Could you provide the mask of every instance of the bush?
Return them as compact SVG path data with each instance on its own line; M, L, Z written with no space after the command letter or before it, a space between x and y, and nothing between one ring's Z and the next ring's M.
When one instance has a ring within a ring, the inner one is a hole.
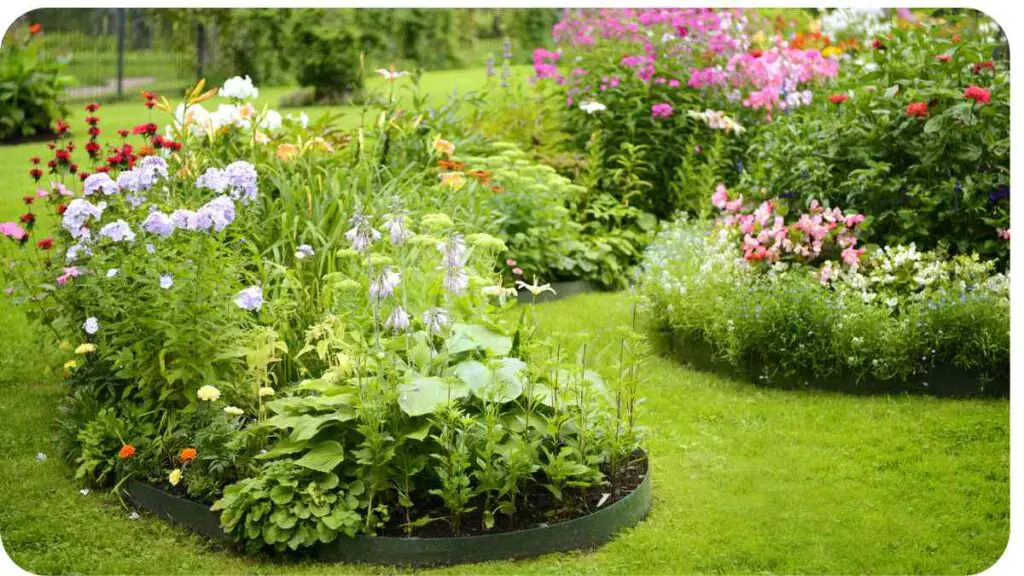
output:
M851 269L828 261L820 267L797 262L750 263L740 258L740 238L728 228L714 228L682 219L664 231L645 258L640 290L642 304L650 316L688 341L709 343L715 355L742 371L756 369L754 376L767 382L816 386L838 381L849 387L864 379L897 386L954 367L974 374L977 379L962 378L955 383L955 394L1007 389L1009 360L1009 309L1008 280L974 257L947 260L939 253L919 253L912 247L891 247L874 251Z
M296 78L300 85L314 88L316 100L336 99L345 95L356 94L362 90L364 81L362 56L364 36L342 10L301 10L296 15L293 32L296 44L302 48L293 52L296 69Z
M51 133L56 120L66 115L64 89L73 80L64 74L65 65L47 51L41 29L34 27L27 31L13 31L6 36L0 52L0 141L16 140Z
M925 22L912 27L894 27L876 48L859 53L850 75L837 81L830 99L818 98L814 104L781 116L754 133L747 154L746 171L737 189L753 198L783 197L794 206L806 206L811 198L861 211L870 216L874 238L880 243L903 244L912 242L925 249L933 249L943 242L954 253L976 253L1006 262L1010 245L1001 239L998 230L1009 228L1009 62L992 58L999 45L986 32L963 29L954 40L952 30Z

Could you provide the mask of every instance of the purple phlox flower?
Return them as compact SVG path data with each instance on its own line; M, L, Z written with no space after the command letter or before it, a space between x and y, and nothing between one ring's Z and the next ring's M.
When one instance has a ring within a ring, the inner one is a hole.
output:
M380 232L372 227L369 220L358 208L350 221L353 227L345 235L346 239L352 244L353 249L359 252L363 252L367 250L374 241L378 240L381 236Z
M209 189L219 193L224 192L228 185L227 177L222 169L211 167L206 170L197 180L195 184L197 188L204 189Z
M173 225L177 228L186 229L190 229L189 224L195 216L195 212L184 209L176 209L170 216Z
M69 263L74 262L83 257L88 257L92 255L91 249L82 242L79 242L68 247L65 253L65 258Z
M149 174L153 181L160 179L168 179L168 165L165 159L159 156L151 155L144 157L139 166L139 169Z
M164 289L168 289L172 287L174 283L173 276L170 274L164 274L159 277L159 284L160 288Z
M295 258L301 260L307 258L312 257L315 253L311 246L307 244L304 244L297 247L295 254Z
M448 311L443 308L436 307L427 310L423 314L423 320L426 327L430 333L439 333L450 324L450 319Z
M58 285L65 285L69 279L76 278L80 276L81 274L80 270L74 266L69 267L63 267L63 274L56 279Z
M148 253L152 254L156 252L156 250L155 246L151 243L146 243L145 247Z
M168 237L174 232L175 224L171 217L164 213L159 211L154 211L149 213L142 225L143 229L148 232L164 238Z
M101 217L106 205L102 203L95 205L84 199L74 199L68 204L62 219L62 226L71 233L72 237L77 238L83 235L83 227L90 218L98 219Z
M102 227L99 232L100 237L108 238L115 242L120 242L124 241L131 242L135 241L135 235L126 221L119 219Z
M235 220L235 207L233 201L227 196L219 196L211 200L197 211L195 220L197 225L196 229L203 230L208 228L212 225L215 231L220 232Z
M109 195L116 194L119 190L118 184L114 182L107 173L100 172L92 174L85 179L83 189L83 195L88 196L93 194L98 191L102 192L105 195ZM72 194L64 194L68 191L61 183L58 188L62 196L68 196Z
M385 328L393 331L397 333L407 331L410 326L410 318L407 312L400 306L396 306L388 317L385 323Z
M229 193L232 199L241 201L245 205L256 198L258 192L257 181L257 172L253 165L245 161L237 161L228 165L223 171L223 175L226 180L227 185L230 189Z
M100 326L96 317L88 317L83 324L83 328L87 334L93 335L97 333L100 327Z
M243 309L251 311L255 311L260 309L263 303L263 294L260 286L250 286L240 291L235 298L235 302L237 306Z
M133 193L129 193L125 195L125 199L133 209L137 208L147 200L146 196L139 194Z
M400 273L395 271L387 265L376 278L370 283L370 297L378 301L382 300L393 295L395 287L400 283Z

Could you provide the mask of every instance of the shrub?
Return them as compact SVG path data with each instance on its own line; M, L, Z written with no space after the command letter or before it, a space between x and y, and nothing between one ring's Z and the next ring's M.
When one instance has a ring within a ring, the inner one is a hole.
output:
M29 30L24 32L18 30L8 34L0 51L0 142L50 133L56 120L66 115L64 88L71 83L71 77L64 75L65 65L47 50L41 29L34 26Z
M316 100L320 101L339 98L346 95L356 94L362 90L364 80L361 54L363 50L363 34L342 11L330 10L302 10L296 15L293 32L296 44L302 48L294 51L296 78L300 85L314 88Z

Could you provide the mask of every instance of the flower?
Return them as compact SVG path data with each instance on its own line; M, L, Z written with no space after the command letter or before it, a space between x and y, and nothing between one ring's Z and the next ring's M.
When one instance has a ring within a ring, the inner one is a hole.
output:
M132 511L129 515L128 518L131 520L137 520L141 517L140 516L136 511Z
M928 106L927 102L913 102L908 105L906 109L906 115L910 117L928 117Z
M97 333L100 327L98 321L96 317L89 317L83 324L83 328L87 334L93 335Z
M296 259L302 260L306 258L311 257L315 254L311 246L307 244L303 244L298 247L294 255Z
M520 276L523 274L523 270L519 267L515 267L514 269L513 267L512 273L515 275Z
M275 395L275 390L271 387L266 386L258 388L258 397L266 397Z
M36 460L39 462L44 462L48 459L45 453L39 452L36 456Z
M390 65L389 69L385 69L381 68L376 70L377 73L383 76L386 81L393 81L401 77L405 76L410 73L406 71L396 71L394 65Z
M83 496L87 496L90 492L90 490L86 488L82 489L78 492Z
M521 280L516 280L516 286L528 291L535 297L545 292L550 292L553 294L557 294L550 284L539 285L535 275L533 285Z
M71 201L67 206L62 219L62 226L71 234L73 238L78 238L83 234L82 230L84 225L90 218L99 219L106 207L106 204L102 202L97 205L93 205L89 201L79 198Z
M56 279L58 285L65 285L69 279L80 277L81 273L80 270L74 266L63 268L63 274Z
M450 324L450 319L448 311L443 308L436 307L431 308L424 312L423 317L424 324L429 332L435 334L439 333Z
M1010 233L1010 229L997 228L996 230L999 238L1006 241L1010 241L1011 236Z
M865 252L865 248L856 249L851 245L842 251L841 256L844 262L849 266L851 270L856 270L861 255Z
M437 135L432 143L432 147L435 152L449 156L449 157L455 153L455 145Z
M25 230L15 222L6 222L4 223L0 223L0 232L5 236L17 241L22 240L26 234Z
M378 240L381 236L380 232L372 227L368 218L358 209L349 222L353 226L345 235L346 239L352 244L353 249L359 252L363 252L367 250L374 241Z
M589 100L580 103L579 107L588 114L592 114L595 112L607 110L607 107L603 104L599 102L591 100Z
M102 227L99 232L100 237L108 238L114 242L134 242L135 236L128 223L122 219L119 219Z
M283 119L280 113L274 110L267 110L264 116L259 123L259 127L271 132L276 131L282 127Z
M281 143L276 150L276 154L279 159L287 161L291 160L297 157L299 153L299 149L296 145L288 143Z
M233 416L239 416L245 413L243 410L237 407L233 406L227 406L223 409L226 414Z
M849 99L848 95L844 93L836 93L838 94L833 94L828 97L828 100L832 103L837 105L841 104Z
M77 354L82 355L90 353L96 351L97 347L91 343L83 343L76 348L74 352Z
M43 239L42 239L37 242L37 248L44 250L48 250L52 249L53 245L53 237L48 237Z
M979 62L972 65L972 74L979 74L983 70L995 70L995 63L991 60Z
M951 60L952 56L944 53L945 54L939 54L935 56L936 60L943 63L949 62Z
M196 458L197 454L197 449L192 447L188 447L182 449L179 454L179 459L183 462L188 462Z
M973 100L977 102L986 103L990 102L991 95L989 91L975 85L970 85L964 92L965 99Z
M173 276L170 274L164 274L159 277L159 284L160 288L166 290L172 287L174 283Z
M395 287L400 283L400 273L394 271L387 265L381 272L370 284L369 291L370 297L378 301L393 295Z
M105 275L107 278L111 278L116 276L119 272L119 268L111 268L106 271Z
M128 459L132 457L136 454L136 449L133 445L129 444L123 444L121 448L118 453L119 459L124 460Z
M258 96L259 90L254 85L250 77L247 74L245 77L235 76L225 81L223 86L219 90L219 95L228 98L239 100L251 99L255 100Z
M221 392L215 387L211 385L204 385L197 390L197 397L203 401L215 401L219 399Z
M182 471L179 469L173 469L169 474L168 479L169 483L173 486L177 486L180 482L182 477Z
M263 296L261 286L251 286L242 290L236 295L235 302L237 306L243 309L251 311L255 311L260 309L263 303Z
M175 231L175 223L170 216L160 211L156 210L149 213L143 222L142 226L145 231L159 236L165 238L170 236Z
M671 104L667 102L662 102L652 106L651 111L652 118L667 118L673 116L674 110Z
M43 28L40 23L34 23L29 26L29 33L32 35L36 35L42 32Z
M461 189L465 184L465 180L462 172L454 171L450 172L443 172L439 174L440 182L441 186L457 191Z
M511 267L515 267L517 264L516 260L510 258L506 260L506 265Z
M197 188L204 188L213 190L219 193L227 190L232 199L242 201L244 205L256 198L258 192L257 179L257 173L254 166L248 162L239 160L230 164L222 170L212 167L207 169L197 180L195 184Z
M76 368L77 368L77 361L73 360L68 360L70 361L65 362L63 366L65 370L72 370Z
M397 333L407 331L410 326L410 318L407 312L400 306L396 306L388 317L385 322L385 328L392 330Z

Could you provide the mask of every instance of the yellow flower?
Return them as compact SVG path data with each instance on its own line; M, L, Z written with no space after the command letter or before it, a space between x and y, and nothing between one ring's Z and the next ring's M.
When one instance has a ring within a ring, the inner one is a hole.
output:
M234 406L228 406L223 409L226 414L234 416L238 416L243 414L244 412L243 410Z
M72 370L76 368L78 363L74 360L68 360L64 365L65 370Z
M441 185L448 188L456 191L462 188L465 184L465 180L462 172L444 172L439 175L441 180Z
M170 472L168 479L171 485L176 487L180 483L182 475L182 471L179 469L175 469Z
M272 387L266 386L268 387L263 387L259 388L258 393L259 397L272 396L275 394L275 390Z
M288 143L282 143L277 147L276 155L282 160L288 161L293 159L299 155L299 149L296 145Z
M433 148L435 152L449 156L453 155L455 151L455 145L437 135L432 144Z
M843 54L843 49L837 46L828 46L822 50L822 56L827 57L839 56L839 55Z
M217 388L211 385L205 385L197 390L197 395L200 400L207 401L215 401L219 399L221 393Z
M68 351L72 350L72 346L71 343L66 340L65 340L61 342L59 346L60 350L64 351Z
M84 343L75 348L75 353L81 355L87 354L96 351L97 347L91 343Z

